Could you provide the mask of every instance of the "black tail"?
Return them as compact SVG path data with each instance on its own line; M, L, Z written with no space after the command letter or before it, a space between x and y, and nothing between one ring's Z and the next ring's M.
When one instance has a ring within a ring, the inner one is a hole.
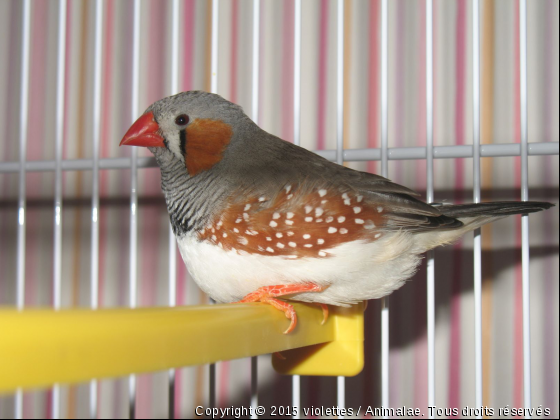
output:
M524 214L537 212L551 208L555 204L544 202L493 202L473 204L455 205L441 205L436 207L443 215L455 218L483 216L506 216L518 214Z

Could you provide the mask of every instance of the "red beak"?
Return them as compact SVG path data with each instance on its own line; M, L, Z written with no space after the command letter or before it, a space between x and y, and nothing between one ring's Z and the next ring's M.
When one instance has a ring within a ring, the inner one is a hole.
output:
M162 136L158 134L160 128L155 120L152 111L143 115L139 118L136 121L129 129L120 143L120 146L124 145L150 147L165 147L164 140Z

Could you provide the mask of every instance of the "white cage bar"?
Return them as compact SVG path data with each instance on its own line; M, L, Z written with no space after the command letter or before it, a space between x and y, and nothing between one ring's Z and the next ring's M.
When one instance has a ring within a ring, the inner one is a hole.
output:
M434 155L433 138L433 4L432 0L426 0L426 100L426 152L427 166L426 199L428 203L434 202L434 172L433 159ZM427 255L427 334L428 358L427 362L428 366L428 406L435 406L435 268L434 251L429 251ZM433 418L430 412L428 417Z
M179 61L180 53L179 42L181 34L180 31L180 0L173 0L172 7L172 20L171 37L172 41L171 54L170 95L174 95L180 92L179 83ZM175 237L170 221L168 231L168 268L169 272L168 277L168 305L171 307L176 306L177 300L177 274L176 270L177 262L176 254L177 246ZM175 369L168 370L168 418L172 420L175 416L175 382L176 380Z
M473 0L472 4L473 60L473 176L473 199L475 203L480 202L480 92L480 53L479 30L479 0ZM474 317L475 335L474 339L475 349L475 407L481 407L483 403L482 396L482 298L482 289L481 234L481 228L474 230L473 271L474 271ZM482 418L481 414L476 418Z
M211 83L211 93L217 93L218 85L218 48L219 0L212 0L211 17L211 73L210 77ZM209 407L216 407L216 364L209 364ZM212 299L210 303L214 303Z
M26 171L25 167L27 151L27 147L29 102L29 71L30 49L30 0L23 1L22 22L22 36L21 69L20 108L19 133L19 173L17 242L17 274L16 305L19 310L24 309L25 299L25 252L26 218ZM16 394L14 408L14 417L20 420L23 416L23 393L19 389Z
M58 26L58 31L56 96L55 157L55 184L54 209L53 284L53 308L58 311L61 307L61 283L62 261L61 257L62 239L62 171L61 167L64 135L64 89L65 71L66 43L66 18L67 4L66 0L59 1ZM52 387L51 402L51 416L54 420L60 418L60 386L56 384Z
M519 6L520 10L519 17L520 37L519 41L520 49L520 109L521 153L521 199L526 202L529 199L528 182L528 157L529 153L528 134L528 110L527 87L527 4L526 0L519 0ZM530 282L529 237L529 225L528 214L522 215L521 223L522 233L522 268L523 330L523 380L524 404L525 408L531 408L531 345L530 322ZM526 418L531 418L530 413Z
M508 157L521 156L521 145L516 143L509 144L481 144L480 149L480 157ZM343 154L343 161L348 162L382 161L383 148L369 148L367 149L344 149ZM426 147L397 147L395 148L387 148L387 160L426 160ZM462 146L433 146L434 159L473 158L473 147L469 145ZM537 156L558 155L560 150L558 142L534 142L528 144L528 156ZM55 171L57 163L53 160L42 160L38 161L27 161L23 163L26 172L44 172ZM99 169L131 169L131 158L100 158L99 163ZM92 159L64 159L61 164L62 171L92 170ZM0 162L0 173L18 173L21 165L19 162ZM137 162L137 168L158 167L153 157L138 157ZM336 150L318 150L314 152L331 161L336 161Z
M388 178L388 162L389 158L388 147L388 0L382 0L381 7L381 167L382 176ZM389 297L382 298L381 321L381 399L382 407L390 407L389 392Z
M336 56L337 60L337 113L337 136L336 163L343 166L344 142L344 0L337 0L337 52ZM346 409L345 388L345 377L339 376L337 379L337 407L341 409ZM339 415L338 418L344 418L344 415Z
M509 144L481 144L480 149L480 157L508 157L521 156L521 149L520 144L513 143ZM344 149L343 154L343 161L348 162L382 161L383 148L369 148L367 149ZM396 147L386 149L387 160L426 160L426 147ZM462 146L433 146L434 159L473 158L473 147L469 145ZM559 144L555 142L534 142L528 144L528 156L543 156L559 154ZM26 172L44 172L55 171L57 163L53 160L42 160L38 161L27 161L23 163ZM131 169L131 158L100 158L99 163L100 169ZM61 162L62 171L92 170L92 159L66 159ZM0 173L19 173L20 162L0 162ZM139 157L137 161L137 168L158 167L153 157ZM336 150L318 150L314 152L331 161L336 161Z
M93 85L93 113L92 117L93 125L92 193L91 218L91 250L90 289L90 305L91 309L98 309L99 271L99 155L101 131L101 113L102 53L103 25L103 0L97 0L95 4L95 35ZM98 416L98 380L92 380L89 387L90 401L90 418L96 419Z
M128 166L131 172L130 177L131 181L130 192L130 217L129 250L129 295L128 304L131 309L137 307L137 260L138 238L138 194L137 190L138 186L138 157L136 148L132 148L130 161ZM131 115L130 120L132 124L137 117L139 112L140 67L140 36L141 14L141 0L134 0L133 23L132 75L131 88ZM129 418L135 418L136 398L136 376L131 374L128 378L128 408Z
M300 130L301 124L301 48L302 42L301 21L302 7L301 0L294 0L294 67L293 71L294 85L293 87L294 91L293 115L294 123L293 127L294 131L293 134L294 144L299 146L301 143L301 134ZM301 379L299 375L292 376L292 405L295 407L301 407ZM292 417L295 419L300 419L300 411L296 409Z
M259 98L260 88L259 90L260 74L259 70L260 62L260 0L253 0L252 41L252 118L255 123L259 124ZM258 418L257 414L258 400L258 356L253 356L250 360L251 382L251 395L250 399L251 413L251 418L254 419Z

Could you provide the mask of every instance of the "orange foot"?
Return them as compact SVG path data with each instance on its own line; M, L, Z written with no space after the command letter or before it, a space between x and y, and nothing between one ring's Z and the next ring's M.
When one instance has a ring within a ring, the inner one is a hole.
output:
M261 302L269 304L285 313L286 317L291 320L289 327L283 334L287 334L293 331L297 324L297 316L295 311L293 305L274 298L281 296L305 292L320 292L326 289L325 287L310 283L303 284L279 285L262 287L244 297L239 303L257 302ZM323 325L328 317L328 308L325 304L319 303L323 310Z

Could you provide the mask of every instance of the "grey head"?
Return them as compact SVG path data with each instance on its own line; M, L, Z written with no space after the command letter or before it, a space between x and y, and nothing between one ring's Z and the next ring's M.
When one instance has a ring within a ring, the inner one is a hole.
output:
M243 111L242 107L231 102L216 94L200 91L188 91L164 98L154 103L147 108L145 113L153 113L154 119L159 127L159 133L163 138L166 151L157 147L150 147L151 152L158 158L171 158L167 152L171 152L174 158L185 163L187 134L197 121L219 121L232 127L233 134L239 132L239 127L255 125ZM232 136L229 142L233 142L240 136Z
M241 107L226 100L219 95L198 91L189 91L162 99L152 104L127 132L121 143L127 145L146 146L153 153L161 170L161 184L175 232L179 234L195 229L201 229L210 217L225 206L226 198L247 179L245 169L251 166L250 161L259 161L260 149L265 145L260 140L271 136L259 128L243 111Z

